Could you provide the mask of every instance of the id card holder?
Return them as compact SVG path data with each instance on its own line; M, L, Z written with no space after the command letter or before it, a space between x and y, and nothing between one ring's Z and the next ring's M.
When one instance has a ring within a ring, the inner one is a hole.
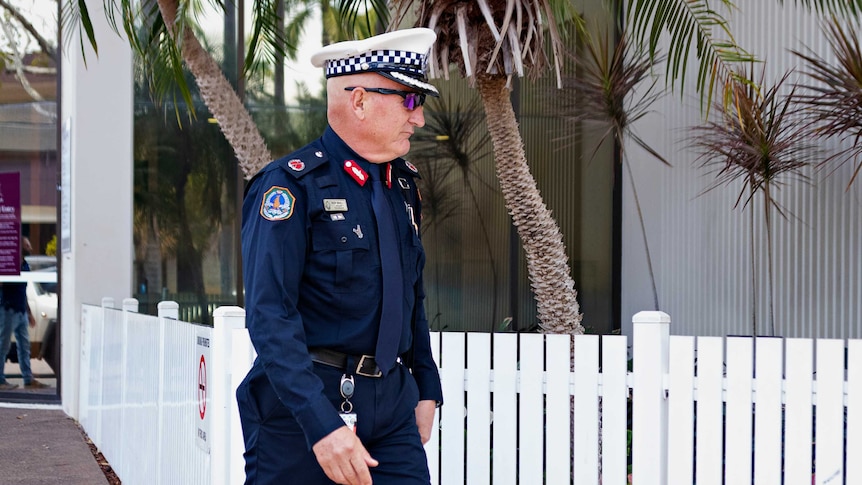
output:
M351 413L342 412L340 415L341 419L344 421L345 425L355 433L356 431L356 427L357 417L356 413L349 412Z
M353 405L350 401L355 389L355 385L353 377L346 374L342 376L339 388L344 401L341 405L341 410L340 417L348 428L355 433L356 431L357 414L353 412Z

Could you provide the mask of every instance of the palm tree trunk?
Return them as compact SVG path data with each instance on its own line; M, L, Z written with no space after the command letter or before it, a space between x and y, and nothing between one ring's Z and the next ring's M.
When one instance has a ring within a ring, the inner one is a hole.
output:
M497 175L508 211L521 239L525 252L529 275L536 300L541 329L547 333L583 334L576 290L569 270L567 257L560 229L543 201L527 163L522 140L504 76L483 74L477 77L477 86L482 99L489 131L493 145Z
M207 107L219 122L219 126L230 144L234 149L240 166L246 178L250 177L268 163L272 158L258 129L245 107L215 61L201 45L189 28L184 28L179 42L181 46L183 59L194 76L202 97ZM178 0L158 0L159 8L168 30L176 38L177 34L175 25Z

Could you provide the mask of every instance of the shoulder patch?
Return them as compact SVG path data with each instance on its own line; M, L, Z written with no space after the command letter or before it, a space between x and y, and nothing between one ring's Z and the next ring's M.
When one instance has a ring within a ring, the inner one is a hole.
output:
M289 219L292 215L295 204L295 197L287 187L273 186L265 192L262 198L260 213L264 219L272 221L281 221Z

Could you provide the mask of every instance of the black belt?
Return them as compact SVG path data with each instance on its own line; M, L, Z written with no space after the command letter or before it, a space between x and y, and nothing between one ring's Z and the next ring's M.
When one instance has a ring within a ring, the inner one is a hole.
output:
M351 356L347 354L323 348L313 348L308 350L312 361L318 363L338 368L344 370L348 370L357 375L368 377L382 377L382 372L376 363L374 356L368 355L361 355ZM349 357L353 357L355 368L347 369Z

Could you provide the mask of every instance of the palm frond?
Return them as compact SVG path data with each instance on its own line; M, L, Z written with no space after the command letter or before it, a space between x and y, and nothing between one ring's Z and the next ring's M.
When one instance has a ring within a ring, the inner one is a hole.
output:
M379 19L379 26L386 26L389 22L390 14L389 5L386 0L336 0L336 7L339 17L342 30L353 38L359 38L358 33L362 36L367 36L374 35L378 30L377 22Z
M249 73L261 65L259 61L261 56L268 64L274 64L279 56L285 56L285 40L281 17L278 12L279 0L254 0L252 9L253 15L253 20L244 63L244 73Z
M569 1L559 0L512 0L504 3L481 0L474 2L457 2L453 0L401 0L388 28L393 29L408 21L435 31L438 37L429 60L429 73L431 77L448 77L450 64L456 64L464 77L474 80L476 75L487 74L495 76L539 76L552 65L559 85L561 85L561 69L563 57L563 42L572 27L584 22Z
M736 75L734 64L754 62L755 58L736 43L726 19L717 11L711 8L708 0L628 0L627 19L635 42L646 47L651 58L655 59L662 36L666 34L670 36L666 72L667 82L671 87L684 84L692 46L695 46L695 54L699 62L697 72L696 89L701 95L702 106L711 107L714 91L721 85L722 100L729 102L733 93L733 86L745 79ZM729 0L721 0L728 9L735 8Z
M72 36L77 33L83 61L86 66L85 34L87 44L88 42L98 57L98 46L95 37L94 30L86 4L86 0L69 0L61 6L61 18L60 20L61 30L64 34L64 43L67 45L72 45Z
M844 27L836 17L824 23L823 28L835 58L834 65L810 49L807 54L795 51L794 54L805 61L809 69L806 73L813 82L799 86L805 91L798 98L800 104L807 108L811 121L809 134L820 139L836 138L843 142L848 142L848 146L838 151L819 164L822 168L835 161L835 169L852 160L856 164L847 186L849 188L862 170L862 82L862 46L856 33Z
M632 132L632 124L647 114L651 106L663 93L656 88L656 79L650 79L650 71L653 63L645 51L634 48L629 42L627 32L623 32L612 51L609 45L609 34L599 35L587 33L583 36L584 53L577 57L578 75L565 77L562 91L553 93L553 111L566 120L606 127L590 158L594 156L604 141L610 137L622 149L627 136L662 163L670 165L665 158Z
M786 210L778 203L770 187L777 189L793 180L808 180L803 171L804 167L811 165L816 156L815 147L805 135L806 125L795 102L796 96L795 87L787 94L783 94L782 88L789 76L789 71L775 84L765 91L758 90L752 83L736 84L735 104L729 108L717 103L714 108L721 113L719 119L694 127L690 138L693 147L699 154L696 163L715 175L715 181L704 192L743 181L735 206L747 206L758 193L762 194L766 205L777 209L782 216L787 216Z
M849 16L847 15L858 16L862 11L862 0L794 0L793 3L820 13L828 13L837 14L843 16ZM786 0L778 0L783 4Z
M182 126L182 113L179 106L186 106L190 117L195 116L192 92L187 73L184 68L180 45L168 34L166 24L155 2L142 4L142 10L134 11L130 8L123 10L123 25L132 48L136 54L146 79L151 98L157 104L161 104L166 97L173 101L177 122Z

